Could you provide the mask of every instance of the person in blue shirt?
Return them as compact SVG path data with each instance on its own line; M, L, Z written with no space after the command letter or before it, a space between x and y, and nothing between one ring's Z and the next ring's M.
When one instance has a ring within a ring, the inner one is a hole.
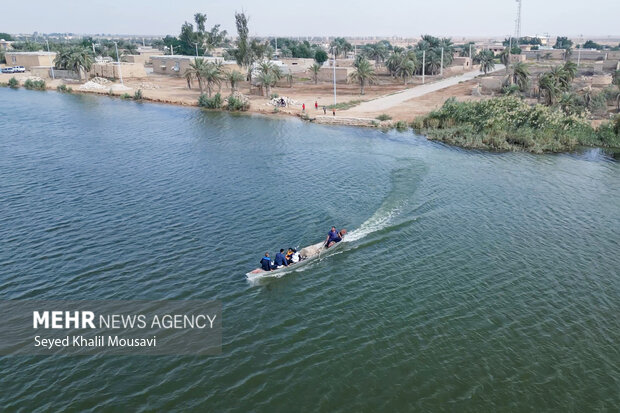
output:
M339 232L334 232L336 231L335 227L332 227L332 229L328 234L327 239L325 244L326 248L328 248L341 241L344 237L346 233L346 229L343 229Z
M269 271L273 270L273 267L271 263L270 257L268 252L266 252L264 257L262 258L260 262L261 266L264 271Z
M288 265L286 258L284 254L284 249L280 249L280 252L276 254L275 259L275 264L276 268L279 267Z
M338 233L335 226L332 226L330 231L327 235L326 241L325 242L325 246L328 247L331 242L334 241L338 238Z

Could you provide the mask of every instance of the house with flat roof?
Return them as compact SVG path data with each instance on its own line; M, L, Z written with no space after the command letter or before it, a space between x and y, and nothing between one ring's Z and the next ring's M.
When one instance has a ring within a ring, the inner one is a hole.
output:
M35 52L21 52L7 51L5 54L5 58L7 66L22 66L29 70L33 67L47 66L48 67L53 66L53 62L56 56L56 52L37 51Z

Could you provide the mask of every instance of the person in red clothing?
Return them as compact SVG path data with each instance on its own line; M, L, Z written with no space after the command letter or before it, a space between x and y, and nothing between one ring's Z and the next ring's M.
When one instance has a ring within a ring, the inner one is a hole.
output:
M315 101L315 110L318 110L318 103L319 102Z
M306 103L302 104L302 111L305 111L305 104Z

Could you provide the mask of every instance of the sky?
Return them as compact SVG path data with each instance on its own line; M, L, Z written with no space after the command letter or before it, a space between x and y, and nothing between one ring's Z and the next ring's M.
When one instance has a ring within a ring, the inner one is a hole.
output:
M105 0L53 0L2 1L2 14L4 18L0 20L0 32L19 33L32 33L69 32L85 34L100 33L150 35L178 34L184 21L192 21L195 12L207 13L207 27L218 23L231 34L235 34L234 11L243 11L248 15L251 35L266 36L387 36L414 37L424 34L447 36L506 36L514 32L517 4L515 0L383 0L379 1L355 0L315 0L302 2L293 0L166 0ZM522 35L559 35L595 37L620 36L620 0L522 0Z

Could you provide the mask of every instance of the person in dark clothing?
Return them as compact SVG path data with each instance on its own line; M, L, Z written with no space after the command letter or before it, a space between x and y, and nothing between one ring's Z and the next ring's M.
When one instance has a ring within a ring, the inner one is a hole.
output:
M323 106L324 115L326 115L326 106Z
M265 271L271 271L273 268L268 252L266 252L264 257L260 260L261 268Z
M335 226L332 226L330 231L327 235L326 241L325 242L325 246L329 246L330 242L334 241L338 236L338 233Z
M274 262L275 262L275 267L286 266L288 265L286 258L284 254L284 249L280 249L280 252L276 254Z

